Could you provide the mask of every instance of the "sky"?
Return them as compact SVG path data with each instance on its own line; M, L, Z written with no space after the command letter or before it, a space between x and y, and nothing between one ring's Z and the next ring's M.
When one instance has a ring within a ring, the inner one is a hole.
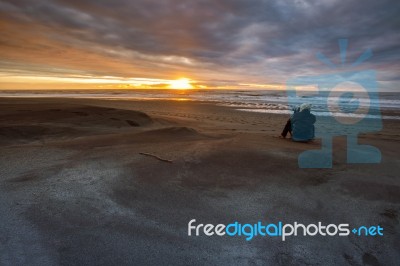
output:
M263 0L202 0L194 1L162 0L14 0L6 1L0 0L0 89L124 89L136 88L153 89L191 86L198 89L216 88L227 89L284 89L287 80L295 77L327 74L344 71L376 70L379 90L399 91L400 85L400 0L342 0L320 0L316 1L294 0L267 1ZM346 63L341 64L338 41L343 38L348 39ZM373 56L356 67L350 65L367 49L371 49ZM317 59L316 53L323 53L337 68L332 68Z

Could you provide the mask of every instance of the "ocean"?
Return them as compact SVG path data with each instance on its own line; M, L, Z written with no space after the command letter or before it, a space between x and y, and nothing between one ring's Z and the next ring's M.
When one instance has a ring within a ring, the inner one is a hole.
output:
M115 100L160 100L183 101L195 101L212 102L224 106L228 106L241 111L248 112L270 113L283 114L292 114L292 108L303 103L310 103L312 106L312 112L318 116L332 116L357 117L367 115L368 118L377 118L400 120L400 93L394 92L381 92L376 99L370 99L367 94L354 94L350 92L345 92L333 96L327 92L316 96L300 96L289 99L285 91L249 90L218 90L214 89L196 90L145 90L75 90L19 91L0 91L0 97L49 98L91 98ZM379 111L383 114L379 116Z

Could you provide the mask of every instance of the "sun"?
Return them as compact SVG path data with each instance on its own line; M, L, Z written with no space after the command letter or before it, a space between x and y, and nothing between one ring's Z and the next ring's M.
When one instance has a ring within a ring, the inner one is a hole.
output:
M170 81L169 84L168 88L173 89L183 89L181 90L188 89L193 89L193 87L190 83L190 79L185 78L181 78L179 79Z

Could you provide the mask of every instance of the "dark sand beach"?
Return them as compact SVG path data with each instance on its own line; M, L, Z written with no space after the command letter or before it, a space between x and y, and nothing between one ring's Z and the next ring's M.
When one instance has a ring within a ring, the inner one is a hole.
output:
M346 144L345 137L334 139L334 164L332 169L299 169L297 162L297 155L304 150L319 148L321 142L299 143L277 138L287 117L283 115L244 112L206 102L184 101L135 101L86 99L4 99L0 100L0 265L265 265L398 265L400 261L400 200L399 157L400 123L396 120L384 120L382 132L360 136L359 142L377 146L382 151L382 164L346 164ZM384 229L384 236L374 237L356 236L340 237L306 236L290 237L284 242L278 237L256 237L247 242L244 237L188 236L188 222L194 218L199 223L229 223L235 221L246 223L266 222L347 223L354 225L381 225Z

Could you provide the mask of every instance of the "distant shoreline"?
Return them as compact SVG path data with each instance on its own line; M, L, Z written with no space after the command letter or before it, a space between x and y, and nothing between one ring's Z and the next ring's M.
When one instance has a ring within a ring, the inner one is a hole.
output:
M210 90L205 93L198 90L153 90L149 91L139 90L128 91L124 90L113 91L105 90L93 91L89 90L73 91L75 92L57 91L44 91L8 93L0 90L0 98L7 99L13 98L30 99L61 99L78 99L97 100L126 101L193 101L216 104L233 108L239 111L288 115L291 114L291 106L288 105L285 91L263 91L259 90L255 91L230 91ZM366 116L366 118L392 120L400 120L400 94L396 92L396 95L381 93L381 99L377 102L371 102L371 107L381 111ZM298 104L308 101L312 104L315 115L323 117L329 116L340 117L360 117L359 114L346 113L339 110L333 113L322 107L326 98L320 97L299 97ZM368 109L369 108L365 105L369 103L364 99L360 99L360 108Z

